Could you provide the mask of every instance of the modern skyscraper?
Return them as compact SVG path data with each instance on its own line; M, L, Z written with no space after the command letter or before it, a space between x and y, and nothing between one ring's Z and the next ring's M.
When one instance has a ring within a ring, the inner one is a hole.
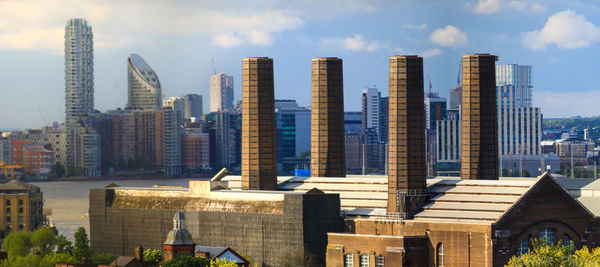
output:
M243 59L243 101L242 124L242 189L249 190L277 190L276 138L275 131L274 97L273 62L271 58L263 57L252 57Z
M456 87L451 89L450 88L449 97L449 109L458 109L461 104L461 96L462 88L459 86Z
M389 65L389 121L388 154L388 197L387 212L392 213L398 213L403 218L411 218L418 210L425 199L426 189L425 139L423 74L423 58L416 56L396 56L390 58Z
M389 106L389 97L381 97L380 99L380 103L379 114L380 112L379 121L379 138L380 142L387 144L388 140L388 134L389 126L388 122Z
M366 88L362 90L363 121L363 129L374 128L377 133L379 133L380 112L380 108L381 94L377 88Z
M183 96L184 104L184 111L183 118L188 119L195 118L199 118L202 116L203 112L203 100L202 95L194 94L187 94Z
M431 93L431 92L425 95L425 112L426 128L429 130L436 130L436 121L446 119L446 98L440 97L438 93Z
M233 76L228 76L224 73L219 73L211 76L210 81L210 112L216 112L221 110L230 109L234 108L233 102L234 98L233 83Z
M511 100L514 103L515 107L532 107L532 66L530 65L508 64L510 65L500 65L496 66L496 86L500 87L506 85L512 85L513 87L510 94ZM509 97L508 93L505 97Z
M86 122L88 116L94 113L94 88L93 55L93 36L91 27L85 19L76 18L68 20L65 29L65 108L67 136L66 147L67 150L66 157L67 166L83 169L83 174L89 176L95 176L100 174L99 138L94 130L86 127L90 123Z
M93 59L93 38L92 29L85 19L75 18L77 19L71 19L67 22L65 30L65 110L67 127L75 125L77 120L94 112L94 82Z
M311 125L311 176L316 177L346 177L345 155L344 120L343 89L343 72L342 59L331 57L312 58L312 102Z
M156 110L162 108L162 89L158 77L152 68L137 54L131 54L127 61L128 81L128 97L127 108L147 110Z
M496 91L495 62L498 56L487 54L470 54L462 57L462 113L461 174L461 179L485 179L498 180L498 139L496 101Z
M163 107L172 109L173 110L177 113L177 121L180 122L185 118L186 111L186 107L184 98L182 97L171 97L167 98L169 99L163 100Z

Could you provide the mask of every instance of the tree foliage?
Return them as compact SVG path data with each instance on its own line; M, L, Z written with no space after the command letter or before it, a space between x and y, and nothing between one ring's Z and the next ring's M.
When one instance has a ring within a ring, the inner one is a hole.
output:
M586 246L578 250L575 250L573 243L566 245L561 242L555 245L547 245L545 241L533 239L531 242L532 246L528 253L523 254L519 256L513 256L506 266L517 266L540 267L544 266L552 267L556 266L557 267L596 266L600 266L600 248L596 248L590 251Z
M144 257L144 261L148 263L155 264L156 264L163 260L163 256L161 251L159 250L147 249L143 251Z
M79 259L85 258L86 259L90 259L93 253L90 247L89 242L88 236L84 227L80 226L74 235L75 241L73 252L73 256L74 256Z
M56 253L59 254L68 254L72 255L73 253L74 248L72 242L68 240L65 236L61 234L56 237Z
M10 234L4 239L3 243L3 247L8 253L8 260L13 261L18 257L23 257L28 255L32 246L31 237L31 233L27 232L20 231L18 232L14 232Z
M195 257L189 256L180 256L176 258L166 262L163 266L164 267L207 267L210 263L210 259L206 258Z
M315 257L311 253L307 252L303 249L297 250L289 251L283 255L280 266L287 267L304 267L319 266L319 265Z
M40 227L34 231L31 235L31 242L33 247L37 248L42 256L50 253L54 251L56 244L56 236L53 231L46 227Z

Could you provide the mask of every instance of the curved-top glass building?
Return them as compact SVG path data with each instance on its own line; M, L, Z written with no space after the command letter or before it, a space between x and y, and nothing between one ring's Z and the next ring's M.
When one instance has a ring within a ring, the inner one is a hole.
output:
M153 69L137 54L131 54L127 61L128 68L128 99L127 108L140 109L144 110L153 109L160 109L162 105L161 96L162 92L159 80Z

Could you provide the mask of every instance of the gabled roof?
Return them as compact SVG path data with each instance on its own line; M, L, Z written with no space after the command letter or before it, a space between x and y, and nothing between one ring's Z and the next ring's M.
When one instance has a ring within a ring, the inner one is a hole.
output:
M246 259L234 250L228 247L203 246L195 246L195 252L204 252L209 254L209 259L213 260L217 258L223 258L229 261L235 260L238 263L250 263Z
M39 192L40 188L34 185L22 182L15 180L11 180L5 183L1 184L0 185L0 191L22 191L35 192Z
M110 263L110 266L128 267L131 266L142 266L142 265L135 257L129 256L120 256Z

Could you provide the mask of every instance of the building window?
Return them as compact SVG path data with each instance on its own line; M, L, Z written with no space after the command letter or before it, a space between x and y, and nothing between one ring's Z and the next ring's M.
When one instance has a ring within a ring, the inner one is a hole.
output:
M384 267L385 262L384 261L384 255L381 254L377 256L376 261L376 267Z
M353 267L353 254L351 253L349 253L345 255L344 262L344 267Z
M24 225L22 224L19 225L19 230L23 230L24 229Z
M519 247L516 254L518 256L526 253L529 251L530 243L529 237L528 237L524 239L519 246Z
M437 246L437 266L439 267L444 266L444 248L442 243L439 243Z
M19 207L19 213L23 213L23 208L21 207Z
M10 216L6 216L6 222L11 222L11 217Z
M21 198L19 201L19 205L23 205L23 201Z
M569 246L573 245L574 247L574 243L570 237L570 236L565 234L563 240L564 240L564 244L565 246Z
M367 254L362 254L360 258L360 267L369 267L369 255Z
M551 245L554 244L555 238L555 230L552 228L545 228L540 231L539 236L540 240L544 239L547 245Z
M10 200L6 200L5 204L6 202L6 205L11 205L11 201Z
M11 213L11 208L9 207L7 208L6 209L6 213L9 214Z

